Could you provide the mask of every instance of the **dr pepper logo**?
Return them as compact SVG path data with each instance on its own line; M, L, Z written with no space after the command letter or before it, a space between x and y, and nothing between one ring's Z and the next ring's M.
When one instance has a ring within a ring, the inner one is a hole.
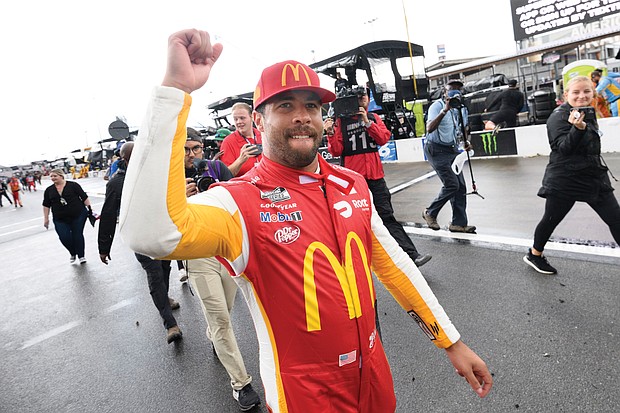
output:
M275 232L274 237L277 242L283 244L290 244L299 238L300 234L300 228L295 225L286 226L281 228Z

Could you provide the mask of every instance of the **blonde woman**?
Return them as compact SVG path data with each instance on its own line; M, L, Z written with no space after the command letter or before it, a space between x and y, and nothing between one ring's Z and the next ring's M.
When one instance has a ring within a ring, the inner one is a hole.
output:
M537 271L544 274L554 274L558 271L550 265L543 253L544 248L555 229L572 208L577 201L587 202L609 227L615 241L620 245L620 207L614 194L608 174L608 169L601 157L601 140L595 113L592 107L595 92L590 77L578 76L568 82L564 93L565 103L554 110L547 121L547 133L551 149L549 160L538 195L546 199L544 215L535 230L533 246L523 258L525 262Z
M63 246L70 252L70 263L76 262L76 256L80 264L86 263L85 252L85 244L83 231L88 214L91 209L90 202L87 195L79 184L75 182L65 180L64 172L59 169L55 169L50 172L50 177L53 183L44 191L43 204L44 225L46 229L49 227L49 214L51 209L55 229Z

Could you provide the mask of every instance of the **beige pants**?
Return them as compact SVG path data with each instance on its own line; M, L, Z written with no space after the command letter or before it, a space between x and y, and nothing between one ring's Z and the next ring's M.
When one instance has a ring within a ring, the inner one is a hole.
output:
M207 324L207 336L213 343L216 352L220 361L227 371L231 379L231 385L234 390L239 390L252 381L251 376L247 373L234 333L231 322L230 315L234 302L237 289L237 285L224 266L214 258L188 260L186 266L191 285L200 299Z

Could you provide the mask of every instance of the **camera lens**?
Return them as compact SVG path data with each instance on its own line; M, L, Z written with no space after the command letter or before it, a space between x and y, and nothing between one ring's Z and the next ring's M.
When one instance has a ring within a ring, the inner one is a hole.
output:
M196 181L196 185L199 192L203 192L207 190L215 181L212 177L208 176L203 176Z
M457 109L461 107L461 102L459 97L454 97L449 100L449 106L452 108L457 108Z

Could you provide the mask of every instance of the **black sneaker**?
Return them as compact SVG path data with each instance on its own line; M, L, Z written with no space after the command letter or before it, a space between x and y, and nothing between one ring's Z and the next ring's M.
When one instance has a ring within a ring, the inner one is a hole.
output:
M531 249L528 249L528 254L522 258L524 262L529 265L533 268L538 272L544 274L556 274L557 270L550 265L548 261L544 255L539 256L532 254Z
M233 389L233 398L238 401L239 406L241 411L247 411L251 409L260 403L260 399L257 393L252 388L251 384L248 384L238 391Z
M424 254L426 255L420 255L416 258L413 260L416 266L419 267L423 266L425 264L429 261L431 260L432 256L428 254Z

